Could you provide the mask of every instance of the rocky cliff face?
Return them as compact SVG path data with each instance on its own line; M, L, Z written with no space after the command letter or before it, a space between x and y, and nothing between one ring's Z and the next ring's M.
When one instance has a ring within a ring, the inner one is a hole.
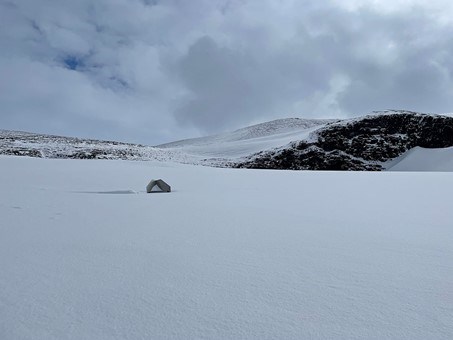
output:
M448 116L423 114L407 111L387 111L359 118L331 123L314 132L307 141L297 141L278 149L265 151L251 156L235 166L243 168L283 169L304 170L383 170L386 162L402 154L406 151L416 146L428 148L440 148L453 146L453 118Z

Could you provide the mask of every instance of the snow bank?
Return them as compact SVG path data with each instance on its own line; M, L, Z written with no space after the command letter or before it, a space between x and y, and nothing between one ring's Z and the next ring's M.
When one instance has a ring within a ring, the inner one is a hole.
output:
M24 157L0 157L0 333L0 339L178 339L185 338L240 339L447 339L453 337L453 237L451 199L453 173L294 172L207 168L169 163L32 159ZM169 195L146 195L143 190L148 178L166 178L175 190Z
M415 147L404 154L389 164L391 165L387 170L394 171L453 171L453 147L437 149L428 149L419 147Z

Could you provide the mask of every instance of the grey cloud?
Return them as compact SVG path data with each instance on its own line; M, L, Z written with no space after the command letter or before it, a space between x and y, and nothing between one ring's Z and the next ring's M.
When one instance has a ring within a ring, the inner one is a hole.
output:
M188 52L179 65L182 80L187 88L191 91L186 101L176 113L179 120L184 123L189 122L197 126L211 128L216 128L227 125L229 121L240 121L242 116L248 116L248 120L255 117L265 106L273 104L269 97L262 97L261 87L266 86L265 81L257 68L252 56L244 55L239 52L219 47L210 37L202 37L190 47Z
M190 91L186 99L182 101L181 106L175 113L181 123L189 123L204 129L208 132L244 124L251 120L277 114L290 114L294 110L293 103L318 91L327 91L332 70L329 58L323 54L323 39L304 42L295 41L264 53L252 43L244 49L236 49L221 47L210 37L205 36L196 41L189 49L187 54L181 59L178 65L179 74L185 87Z
M239 127L254 122L295 115L309 117L351 116L382 108L402 108L433 112L452 111L452 24L448 19L453 7L439 0L429 3L413 0L413 6L393 1L367 2L350 0L341 3L332 1L212 0L183 1L179 0L119 0L79 1L22 0L0 2L0 127L55 133L157 143Z
M338 103L345 112L359 114L375 109L400 108L431 112L449 112L453 103L451 99L451 63L446 59L441 57L451 53L451 42L450 38L451 28L439 26L428 17L418 11L414 11L404 17L394 15L377 17L372 13L366 13L367 24L363 26L359 41L369 38L375 45L370 47L366 52L358 55L351 54L348 61L343 66L350 78L350 86L338 97ZM365 44L352 40L348 50L357 50ZM387 40L392 42L390 57L380 51L388 49ZM376 32L369 33L375 26L384 28L377 33L381 36L376 39Z

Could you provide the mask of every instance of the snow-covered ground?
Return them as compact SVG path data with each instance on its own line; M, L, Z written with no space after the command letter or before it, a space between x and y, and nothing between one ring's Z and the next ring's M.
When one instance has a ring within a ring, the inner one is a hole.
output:
M58 160L2 156L0 163L0 339L338 339L453 339L453 214L452 203L453 173L355 172L321 172L224 169L158 162L83 160ZM173 193L145 194L145 187L150 178L162 178L172 185Z
M415 147L396 159L390 162L390 167L386 170L395 171L446 171L453 172L453 147L437 149L428 149L419 147Z
M310 133L329 123L338 120L288 118L271 121L216 135L183 140L164 144L155 147L115 142L46 135L17 131L0 130L0 154L37 156L51 158L92 158L96 157L104 159L117 159L167 161L199 165L224 166L231 162L237 161L243 157L265 150L283 146L293 141L309 138Z
M288 119L280 119L243 128L238 130L217 135L178 141L157 146L159 150L172 150L173 152L188 155L193 161L206 158L222 159L232 161L261 151L284 146L293 141L308 139L311 133L323 126L337 120L317 119L286 118Z

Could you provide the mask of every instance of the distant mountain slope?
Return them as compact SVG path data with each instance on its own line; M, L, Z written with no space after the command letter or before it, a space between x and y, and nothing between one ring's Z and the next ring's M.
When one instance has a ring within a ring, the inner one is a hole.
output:
M233 142L273 136L283 135L300 132L314 127L318 127L338 120L326 119L312 119L290 118L279 119L246 127L230 132L204 137L182 140L159 145L156 147L167 148L191 146L207 145L222 142Z
M0 130L0 154L50 158L108 159L157 160L164 160L186 163L222 166L229 166L238 162L241 158L257 152L285 145L291 141L305 138L314 130L335 120L289 118L276 120L217 135L178 141L161 145L155 147L117 142L75 138L15 131Z
M414 147L433 148L444 148L453 146L453 116L426 114L407 111L384 111L353 119L339 120L315 120L295 118L281 119L251 126L228 133L173 142L152 147L142 145L104 141L0 130L0 154L55 158L108 159L155 160L223 167L306 170L384 170L394 165L392 161Z
M320 127L339 120L289 118L287 119L280 119L247 127L231 132L210 136L185 140L159 145L156 147L165 149L178 150L202 161L207 159L216 160L220 162L224 161L229 163L237 161L241 158L263 150L271 149L285 145L292 141L305 139L312 132Z
M113 141L106 141L49 135L17 131L0 130L0 154L7 155L26 156L48 158L98 159L145 160L149 159L158 160L168 160L173 156L181 160L184 157L177 157L174 152L163 151L159 149L141 145L117 142Z

